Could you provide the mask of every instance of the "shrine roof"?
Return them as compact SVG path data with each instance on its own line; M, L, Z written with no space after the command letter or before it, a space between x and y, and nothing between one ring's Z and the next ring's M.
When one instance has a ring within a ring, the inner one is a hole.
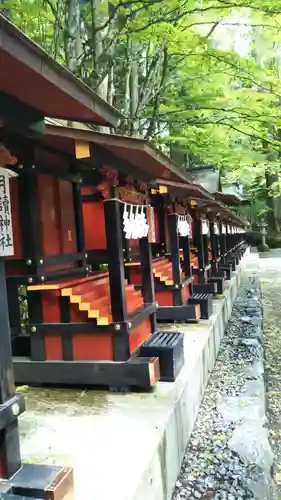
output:
M201 186L194 184L179 182L162 181L162 179L157 179L157 183L167 185L169 188L169 192L176 195L181 191L189 198L191 197L196 203L199 209L203 211L206 209L210 213L212 213L216 216L220 216L221 220L224 220L226 223L231 222L236 223L244 226L249 224L239 216L222 202L218 200Z
M244 199L240 192L238 190L235 186L231 186L227 187L223 187L221 192L216 192L215 195L216 199L217 199L228 205L238 205L242 203L243 203Z
M0 93L7 94L38 111L44 116L84 122L95 123L102 125L109 125L115 127L122 115L114 108L107 103L97 94L76 77L68 70L54 61L46 52L24 34L4 16L0 13Z
M49 124L46 128L46 135L39 138L46 146L75 157L77 143L86 145L85 152L88 148L89 153L79 157L80 161L84 162L90 167L106 166L123 172L145 182L153 182L167 186L170 193L177 194L185 194L186 197L196 199L201 204L210 207L212 212L219 212L224 214L227 219L238 223L242 223L241 219L201 186L195 183L189 172L185 171L172 160L154 147L146 140L123 136L101 133L83 129Z
M216 199L228 205L236 205L240 204L243 200L238 188L235 187L235 185L227 187L222 186L221 178L221 174L219 169L211 166L200 166L193 169L189 170L189 172L192 176L195 182L199 184L206 190L210 193L213 194Z
M86 160L90 161L98 158L109 166L125 171L127 175L131 175L147 182L151 181L155 181L158 177L164 180L181 180L185 182L193 183L192 177L185 171L168 157L154 147L146 140L112 134L108 134L68 127L52 125L46 125L46 137L43 138L44 142L64 152L75 155L75 144L80 143L88 143L91 147L91 152L89 158L85 157Z
M204 187L208 192L213 194L221 191L221 179L220 170L214 167L206 166L201 167L197 167L193 169L189 170L189 172L197 183Z
M157 178L156 181L158 185L163 185L167 186L169 193L176 195L183 195L186 197L191 197L195 199L203 199L209 202L211 201L216 204L216 202L213 196L209 193L201 186L195 183L186 180L185 182L181 179L177 181L173 181L167 180L163 178Z

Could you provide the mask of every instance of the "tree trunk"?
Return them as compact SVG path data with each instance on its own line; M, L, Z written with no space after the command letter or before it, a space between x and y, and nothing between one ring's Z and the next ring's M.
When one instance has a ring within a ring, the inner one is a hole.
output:
M265 177L266 181L267 193L266 202L269 210L267 215L268 225L269 232L276 233L280 233L281 219L281 194L277 196L272 196L270 190L272 186L278 179L278 175L265 171Z
M92 0L92 22L93 44L92 48L93 52L93 58L94 72L96 75L97 85L95 90L103 99L107 100L108 90L108 84L109 76L102 62L104 54L104 49L103 44L109 28L101 29L101 28L106 21L106 16L102 15L100 11L101 5L101 0ZM108 0L103 0L103 4L107 4L102 8L105 8L108 16Z
M115 93L114 84L114 70L113 66L112 66L109 72L108 85L107 100L110 105L113 105L114 93Z
M69 69L74 73L78 65L79 59L81 57L82 49L81 37L80 28L80 9L79 4L77 0L67 0L66 7L66 22L65 45L65 52L67 65Z
M130 103L131 107L130 112L131 119L130 128L130 134L133 135L138 130L139 126L138 120L136 115L138 107L139 101L139 80L138 73L137 44L135 41L131 41L130 47L131 57L131 62L130 85Z

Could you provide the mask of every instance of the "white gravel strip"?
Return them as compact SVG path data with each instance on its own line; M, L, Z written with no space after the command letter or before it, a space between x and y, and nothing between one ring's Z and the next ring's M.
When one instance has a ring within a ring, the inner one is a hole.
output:
M182 465L173 496L173 500L191 499L244 500L254 498L261 500L272 500L278 498L270 473L272 462L272 454L267 436L263 372L262 323L262 308L258 273L253 267L248 275L243 281L223 340L215 367L210 376L209 383L204 395L197 419Z

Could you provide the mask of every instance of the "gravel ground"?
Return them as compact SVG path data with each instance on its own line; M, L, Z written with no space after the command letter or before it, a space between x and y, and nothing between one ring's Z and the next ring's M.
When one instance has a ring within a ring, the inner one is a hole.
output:
M265 362L266 397L267 405L267 411L270 431L269 432L269 439L274 455L274 463L273 472L275 480L281 490L281 353L281 337L280 333L281 313L281 249L277 249L261 255L260 263L261 273L261 282L263 299L264 319L264 340Z
M273 458L268 439L266 426L263 369L262 328L262 311L259 278L254 258L254 264L248 272L240 289L225 336L222 342L216 364L210 376L194 429L184 458L173 496L173 500L192 499L212 500L210 499L243 500L252 498L270 500L278 498L270 473Z

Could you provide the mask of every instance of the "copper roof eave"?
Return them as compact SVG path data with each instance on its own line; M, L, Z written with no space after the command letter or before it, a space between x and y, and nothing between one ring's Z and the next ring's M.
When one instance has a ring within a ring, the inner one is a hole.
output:
M156 179L157 183L172 187L185 192L188 198L191 197L198 201L199 205L206 207L206 206L212 209L216 209L217 213L224 215L228 218L228 220L241 225L245 226L246 222L238 216L222 203L218 201L209 193L205 189L200 186L193 184L184 183L168 181L164 179Z
M170 158L150 144L145 141L145 150L158 161L163 164L179 178L180 180L192 183L194 182L192 177L189 173L176 163Z
M156 150L146 141L147 140L113 134L108 134L87 130L54 125L46 125L46 131L48 136L59 136L78 141L83 141L98 145L111 151L118 157L118 149L122 148L126 153L126 160L134 167L140 168L134 157L133 152L140 152L146 155L165 171L168 173L172 173L176 178L178 177L182 178L185 175L178 166L162 153ZM123 157L119 155L120 162L124 161ZM155 180L155 178L152 171L151 180Z
M216 213L220 215L222 219L225 217L227 221L231 222L236 223L243 226L243 227L247 225L247 222L242 219L242 218L238 216L231 210L221 202L215 200L211 201L208 202L207 200L199 199L199 204L210 207L212 211L212 209L216 209Z
M118 110L111 106L67 69L60 65L53 59L40 47L22 32L4 16L0 12L0 51L2 50L15 60L25 64L34 74L40 75L42 79L47 80L57 88L69 95L79 103L95 115L100 117L99 124L109 125L115 127L123 116ZM72 118L77 121L83 121L77 116ZM53 118L64 118L61 115Z
M189 183L188 181L184 182L175 182L160 178L157 178L156 181L159 185L165 185L168 187L170 187L175 190L183 191L185 192L187 197L193 197L198 199L203 200L207 203L211 200L211 201L215 201L212 195L205 190L199 185L195 184L192 182Z
M227 203L227 200L231 200L230 203L239 204L243 201L236 196L237 195L231 194L227 194L219 192L215 192L217 193L214 193L215 198L223 201L224 199Z

